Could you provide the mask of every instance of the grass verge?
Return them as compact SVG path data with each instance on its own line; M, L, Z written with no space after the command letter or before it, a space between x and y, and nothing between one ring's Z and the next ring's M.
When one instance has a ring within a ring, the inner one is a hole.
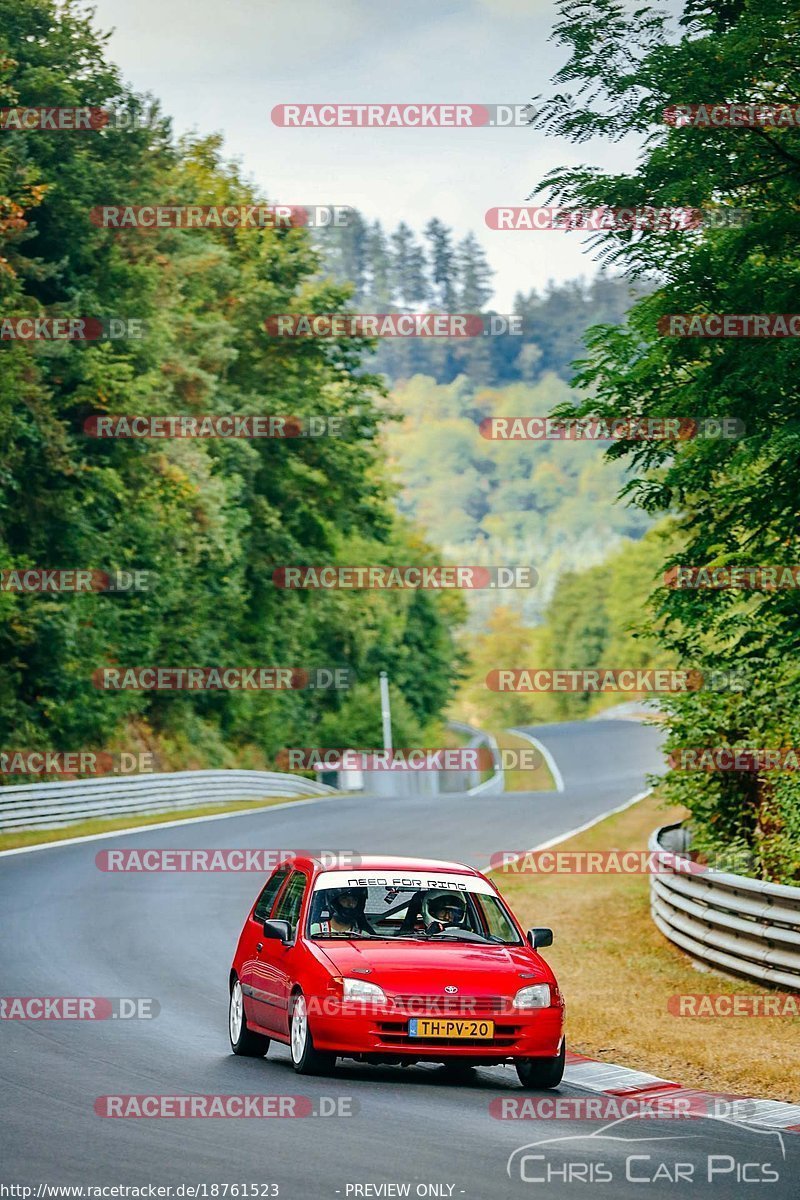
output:
M544 791L555 790L555 784L550 771L543 759L534 770L525 770L517 769L505 771L505 792L536 791ZM496 733L498 745L502 749L524 750L528 755L534 749L529 741L505 730Z
M667 1008L670 995L689 993L758 994L769 989L698 967L658 931L649 915L649 877L645 875L525 875L497 870L492 876L526 927L536 925L553 926L555 943L543 952L556 972L567 1001L567 1036L569 1049L588 1056L647 1071L687 1086L800 1103L800 1017L676 1017ZM651 830L687 815L680 809L664 809L653 795L558 846L560 850L645 850Z
M275 796L251 801L231 801L224 804L204 806L153 813L121 815L110 818L95 818L53 829L29 829L0 833L0 850L10 849L59 841L69 838L80 837L201 816L209 816L261 808L302 799L298 796L286 797Z

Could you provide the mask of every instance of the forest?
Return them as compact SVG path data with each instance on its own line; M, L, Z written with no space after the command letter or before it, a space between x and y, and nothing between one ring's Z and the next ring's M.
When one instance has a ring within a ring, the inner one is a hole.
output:
M0 587L0 732L7 747L155 746L161 766L261 765L293 743L357 744L380 737L375 681L381 669L391 675L398 743L412 744L439 730L462 682L473 713L488 711L475 689L481 661L524 650L557 666L597 664L605 654L742 675L748 686L664 698L669 750L688 746L781 747L799 742L797 588L678 589L663 582L673 569L796 567L800 502L797 336L695 336L693 315L790 314L798 308L797 196L800 150L796 126L686 127L664 113L689 76L696 94L750 95L772 105L795 93L797 13L789 0L686 5L683 40L669 40L664 13L626 13L615 0L569 4L554 33L566 56L552 99L538 105L537 129L568 142L641 136L637 169L618 174L573 164L549 172L534 195L543 203L584 208L683 205L748 211L747 222L705 222L690 230L603 229L591 237L597 276L516 296L520 335L458 338L271 337L264 323L275 314L432 311L492 315L492 274L483 243L431 216L421 233L356 213L344 228L313 231L292 222L270 228L106 228L93 217L98 205L266 205L215 135L176 138L156 103L125 88L89 15L49 0L0 0L0 108L54 105L111 110L116 119L95 128L52 133L4 129L0 143L0 296L4 321L91 322L103 335L81 341L5 336L0 341L0 571L63 569L139 573L148 587L81 594L33 594ZM667 773L663 795L691 810L697 846L746 846L766 879L800 878L800 783L791 771ZM537 587L504 595L342 590L327 594L276 589L272 572L288 564L469 561L533 565ZM147 666L348 668L349 689L236 692L101 691L92 680L97 669ZM561 419L733 421L737 436L602 443L495 442L480 433L486 417L549 414ZM339 436L264 438L97 438L91 424L114 414L278 417L339 423ZM529 698L505 698L535 720L586 713L593 702L574 696L531 708Z

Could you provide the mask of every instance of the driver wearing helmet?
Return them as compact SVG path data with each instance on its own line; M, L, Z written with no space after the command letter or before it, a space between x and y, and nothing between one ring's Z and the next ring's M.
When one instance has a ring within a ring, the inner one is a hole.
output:
M338 934L345 935L368 929L364 916L364 907L367 897L367 888L329 888L324 895L324 905L319 919L311 923L310 936Z
M449 927L463 927L465 923L467 914L466 903L462 894L445 891L431 891L425 897L422 905L421 914L425 932L429 934L442 932Z

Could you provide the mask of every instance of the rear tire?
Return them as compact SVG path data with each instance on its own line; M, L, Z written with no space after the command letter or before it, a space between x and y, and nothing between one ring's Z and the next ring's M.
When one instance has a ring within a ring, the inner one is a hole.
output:
M229 1034L232 1051L235 1055L254 1057L264 1057L267 1053L271 1041L268 1037L252 1032L247 1026L244 1009L242 987L238 978L234 978L230 989L229 1012Z
M520 1082L523 1088L530 1090L545 1090L557 1087L561 1082L564 1074L566 1048L565 1039L562 1039L561 1049L558 1055L552 1058L542 1058L520 1059L515 1060L515 1065Z
M318 1075L331 1073L335 1066L336 1056L331 1053L317 1051L314 1046L308 1019L308 1010L304 995L300 992L292 996L290 1020L290 1050L293 1068L300 1075Z

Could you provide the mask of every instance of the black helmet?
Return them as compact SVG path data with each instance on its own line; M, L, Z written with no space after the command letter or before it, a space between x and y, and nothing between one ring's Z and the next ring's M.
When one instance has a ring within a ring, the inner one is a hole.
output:
M464 897L460 893L447 891L431 891L425 897L422 907L423 920L426 926L436 922L447 925L462 925L466 917L466 903Z
M349 888L341 888L329 889L326 898L328 907L335 918L344 923L359 924L362 918L368 894L367 887L357 887Z

